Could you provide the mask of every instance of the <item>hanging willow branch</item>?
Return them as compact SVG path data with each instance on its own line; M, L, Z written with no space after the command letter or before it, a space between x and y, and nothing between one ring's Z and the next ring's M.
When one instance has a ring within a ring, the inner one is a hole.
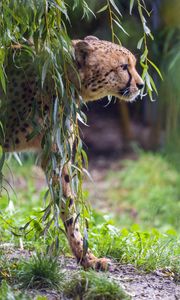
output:
M58 175L61 178L61 172L72 156L70 141L72 134L76 142L74 146L75 155L73 163L69 171L69 175L72 179L71 187L73 195L78 199L79 203L84 203L83 199L82 190L83 160L87 157L83 149L78 129L78 121L86 122L85 117L81 110L81 106L82 100L75 89L73 85L69 82L67 74L67 66L73 66L73 53L70 39L67 33L65 23L70 21L68 15L66 1L58 0L7 0L0 3L1 18L0 23L0 85L5 94L8 87L8 79L6 73L6 69L10 56L12 56L12 63L18 68L26 67L28 65L33 65L37 73L38 81L38 85L43 89L50 82L53 101L53 108L51 112L50 120L45 120L45 126L46 130L42 141L43 153L43 160L45 164L47 179L49 186L49 190L45 197L50 194L52 200L45 210L42 218L45 225L43 232L53 223L59 230L59 209L62 200L64 202L61 179L54 188L53 182L54 176ZM3 120L3 116L5 113L2 96L0 95L1 110L0 113L0 140L4 141ZM82 8L83 16L87 16L89 10L85 1L81 1L75 0L73 9ZM0 163L0 176L1 184L3 179L2 170L5 159L5 155L1 147L0 149L1 158ZM34 121L33 130L29 139L37 135L41 130L40 125ZM55 151L53 151L53 145L57 145ZM32 224L29 221L25 228Z
M143 54L142 54L140 59L140 63L143 69L142 77L145 82L146 86L147 87L145 87L150 98L153 102L153 91L157 94L159 93L158 92L154 81L152 77L149 72L150 65L151 66L152 66L163 81L162 75L159 69L152 60L149 59L148 55L149 53L147 43L147 39L150 38L153 42L154 38L150 29L147 24L146 16L150 18L150 12L148 11L144 0L136 0L136 4L138 8L139 15L142 25L144 33L143 34L142 38L138 41L137 48L143 50ZM132 13L133 5L134 7L135 1L130 0L130 13ZM144 92L144 88L141 93L142 96Z
M78 121L82 122L86 122L85 117L81 110L82 99L78 94L73 85L69 82L67 74L67 66L71 65L73 69L73 53L70 39L67 32L65 23L70 22L67 7L67 1L61 0L1 0L0 6L0 84L5 94L8 87L8 80L6 72L9 56L12 56L12 63L18 67L26 66L28 64L33 64L37 73L38 82L43 90L47 83L50 82L52 89L53 103L53 107L49 121L45 119L46 125L46 129L42 143L43 149L43 158L46 163L46 172L49 189L45 196L46 199L50 193L52 200L44 211L44 216L41 218L45 225L44 233L53 223L59 231L59 210L60 204L64 201L61 181L60 180L54 189L53 182L54 178L57 174L61 179L61 172L72 156L72 150L69 140L73 135L75 142L75 154L74 159L69 171L69 175L72 180L71 185L71 191L82 205L83 217L85 208L82 190L82 176L84 171L83 162L87 162L87 156L82 147L82 143L78 129ZM146 40L148 36L152 37L147 27L143 12L149 15L145 6L144 1L138 0L136 2L143 27L144 32L143 37L138 44L138 48L144 47L141 59L141 64L143 68L143 76L145 80L148 93L152 100L152 90L156 90L154 83L148 72L149 64L153 66L160 75L159 70L148 57L148 52ZM112 34L112 41L120 41L115 31L115 26L126 32L121 24L121 13L118 8L117 3L113 0L106 0L106 5L99 10L99 12L108 11L110 26ZM84 0L74 0L72 9L81 8L82 12L82 17L86 17L92 12ZM5 158L2 148L0 148L0 182L3 179L2 170ZM34 129L29 139L37 135L41 128L34 121ZM3 117L0 120L0 139L4 141ZM131 12L136 1L130 1L130 10ZM3 106L1 106L0 116L4 115ZM54 143L56 147L55 151L52 150ZM31 222L27 222L29 224L23 228L27 228ZM0 97L0 103L2 104L2 100Z
M130 9L129 7L130 16L132 14L133 8L137 9L142 26L143 34L142 38L138 41L137 45L137 49L141 50L142 54L140 58L140 63L143 69L142 76L143 80L145 81L145 85L141 92L141 97L147 92L151 101L153 101L153 92L158 93L155 83L149 71L150 67L153 67L162 80L163 79L161 73L159 69L153 61L148 56L149 52L147 42L149 37L153 42L154 38L149 27L148 28L146 17L150 18L150 13L147 8L144 0L129 0ZM119 2L112 0L107 0L106 4L97 13L101 13L107 10L108 11L110 27L111 29L112 41L121 44L120 38L116 35L116 29L120 29L123 33L128 34L124 28L121 23L122 15L117 5Z

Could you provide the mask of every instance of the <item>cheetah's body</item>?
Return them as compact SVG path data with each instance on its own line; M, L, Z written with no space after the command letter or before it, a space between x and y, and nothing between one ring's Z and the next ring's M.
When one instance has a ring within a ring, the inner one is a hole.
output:
M0 89L0 96L6 112L0 119L4 126L5 132L5 138L0 142L5 151L22 151L32 149L40 150L46 121L50 113L54 97L54 90L52 82L45 84L42 90L37 78L36 73L36 65L31 65L27 62L24 68L20 68L10 61L6 70L8 81L8 87L6 96ZM124 48L109 42L99 40L94 37L87 37L83 40L77 40L73 41L73 45L75 54L75 65L79 75L79 80L71 67L69 67L69 77L72 82L79 91L85 101L96 100L108 95L112 95L126 101L131 101L135 99L143 85L143 81L136 71L135 66L136 60L132 53ZM76 216L70 217L61 213L61 217L64 223L70 245L73 252L79 261L86 267L93 266L99 262L93 255L89 249L83 258L82 256L83 250L82 239L74 220L78 221ZM63 169L63 177L62 182L63 186L64 196L68 199L73 198L69 183L68 166ZM38 132L34 132L34 128L38 128ZM70 206L74 205L73 199Z
M81 82L81 87L79 87L78 77L73 72L69 72L69 76L71 80L78 88L84 100L86 101L99 99L108 95L113 95L128 101L133 100L139 93L138 85L142 86L142 81L135 68L135 59L132 53L128 50L115 44L105 41L101 41L94 37L88 37L83 40L77 40L72 42L75 50L76 64ZM41 149L41 144L40 134L34 133L35 138L31 138L33 130L33 123L40 119L40 127L43 126L43 120L50 108L53 98L54 89L47 86L42 91L38 84L36 76L35 66L28 65L24 68L16 66L7 67L8 86L7 95L3 96L7 107L6 120L4 120L6 133L6 140L2 142L3 146L6 151L17 151L29 149Z

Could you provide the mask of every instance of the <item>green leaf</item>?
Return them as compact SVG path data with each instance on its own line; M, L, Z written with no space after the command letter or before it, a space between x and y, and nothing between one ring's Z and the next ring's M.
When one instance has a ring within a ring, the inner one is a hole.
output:
M3 152L1 157L0 160L0 170L1 172L5 161L5 153Z
M77 119L84 125L88 127L90 125L87 125L85 118L84 120L82 113L81 116L78 112L77 115Z
M146 46L145 49L142 55L141 56L140 60L142 61L140 62L144 62L147 57L148 53L148 50Z
M6 82L4 72L4 70L2 66L0 66L0 79L3 90L6 95Z
M132 11L134 4L134 0L130 0L130 12L129 10L130 15L132 15Z
M86 153L83 149L81 149L81 153L86 170L87 168L88 170L88 157Z
M44 82L47 74L47 70L49 65L49 60L46 60L44 64L42 69L41 80L41 85L43 89Z
M147 58L148 61L153 67L157 72L161 79L162 81L163 79L163 77L160 70L159 69L151 60Z
M2 46L0 49L0 64L1 66L4 62L5 56L5 50Z
M103 6L101 9L97 11L97 13L101 13L105 11L105 9L106 11L108 7L108 3L107 5Z
M121 24L114 19L113 18L114 23L127 35L129 36L129 35L125 29L123 28Z
M145 76L145 81L147 85L148 89L152 91L152 88L150 80L150 76L148 72L147 72Z
M137 49L141 49L143 41L144 41L144 37L143 37L138 41L137 48Z
M158 92L154 81L150 74L149 73L150 81L151 85L153 89L156 93L157 95L158 93Z
M117 6L114 0L109 0L110 3L118 14L122 17L122 15Z
M19 153L14 152L16 153L13 153L13 157L14 156L16 160L19 164L21 167L23 165L21 160L18 154Z

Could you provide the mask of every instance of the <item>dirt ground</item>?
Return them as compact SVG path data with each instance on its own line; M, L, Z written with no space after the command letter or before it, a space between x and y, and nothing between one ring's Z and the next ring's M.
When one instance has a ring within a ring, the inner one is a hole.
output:
M146 273L136 269L135 267L129 264L127 265L118 264L111 260L110 269L106 274L110 280L113 280L130 295L132 300L180 300L180 285L174 282L173 277L171 277L170 273L161 270L157 270L151 273ZM76 264L75 259L71 258L67 258L63 257L59 257L59 264L62 271L64 271L67 277L71 274L81 268ZM33 298L37 295L45 296L50 300L67 300L62 295L54 290L40 289L42 290L30 290L26 292ZM14 260L22 258L28 259L32 253L25 250L20 250L12 248L8 250L8 260Z

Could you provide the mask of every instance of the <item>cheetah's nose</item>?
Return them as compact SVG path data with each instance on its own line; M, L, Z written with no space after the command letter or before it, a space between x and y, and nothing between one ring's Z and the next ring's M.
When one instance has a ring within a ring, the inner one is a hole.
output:
M141 90L143 88L144 84L145 83L139 83L141 84L137 83L136 85L139 90Z

